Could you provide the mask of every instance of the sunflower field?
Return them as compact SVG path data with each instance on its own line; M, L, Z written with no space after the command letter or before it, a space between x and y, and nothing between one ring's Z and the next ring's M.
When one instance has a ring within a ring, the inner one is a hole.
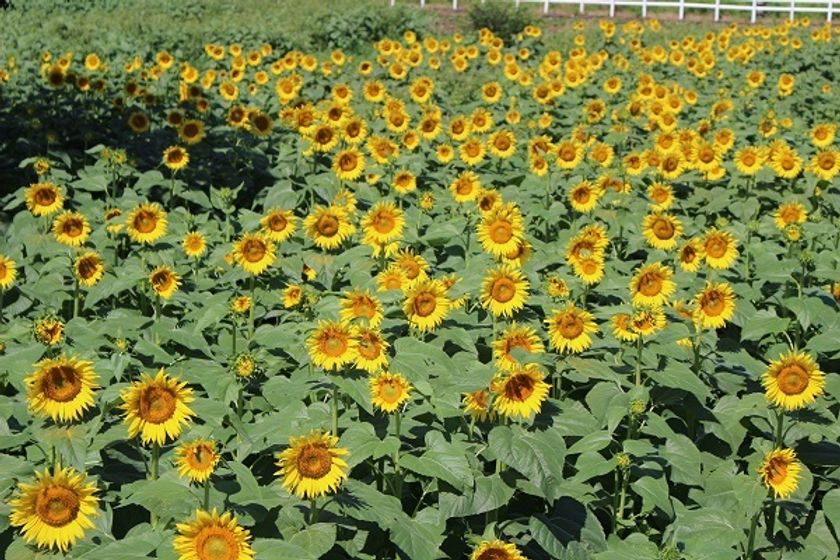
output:
M650 20L531 23L509 38L483 30L403 29L342 49L329 45L355 31L348 25L305 48L264 33L168 42L111 36L114 48L23 37L27 30L4 25L0 82L0 554L7 560L467 559L472 560L835 560L840 554L840 139L840 29L803 19L697 28ZM374 35L385 24L369 15Z

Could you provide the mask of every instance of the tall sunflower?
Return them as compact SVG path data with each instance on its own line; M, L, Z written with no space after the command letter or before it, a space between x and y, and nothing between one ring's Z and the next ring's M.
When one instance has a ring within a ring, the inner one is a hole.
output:
M512 251L516 250L524 235L524 223L518 208L513 203L498 205L482 216L482 220L478 225L478 238L481 242L484 250L495 257L503 257Z
M779 448L767 453L759 470L762 481L767 488L772 490L778 498L785 499L796 491L802 468L793 449L787 448L783 449Z
M179 535L174 538L173 545L175 552L179 554L178 560L252 560L255 554L248 541L251 539L250 533L238 525L236 518L229 512L224 512L220 516L215 508L210 512L197 509L194 520L176 525Z
M130 439L139 434L144 444L152 442L162 446L168 438L175 439L180 435L182 429L195 414L187 405L194 400L192 388L187 387L187 383L169 376L162 367L153 378L144 372L139 379L121 393L123 403L120 407L124 413Z
M519 325L514 321L501 335L498 339L493 342L493 356L499 368L506 371L512 371L521 367L520 362L513 356L512 352L517 349L527 353L538 354L544 352L544 346L534 328L523 325Z
M676 289L676 284L672 281L673 271L660 263L653 263L639 268L630 281L629 287L634 305L663 305Z
M767 399L777 406L787 410L796 410L804 407L814 402L823 393L825 384L825 376L813 358L809 355L800 351L792 351L786 354L782 354L777 360L771 362L768 368L761 377Z
M380 332L370 328L360 327L355 329L352 341L352 347L356 367L364 370L370 373L374 373L387 367L388 361L388 357L387 353L389 346L388 342L384 339Z
M273 242L278 243L282 243L292 235L296 229L296 218L291 211L278 208L274 208L267 213L260 221L264 235Z
M707 264L714 269L725 269L730 268L738 256L737 244L732 234L713 228L706 232L703 242L705 259Z
M25 192L26 204L31 213L36 216L47 216L57 211L62 208L64 200L63 194L58 186L50 182L32 183Z
M590 334L598 331L592 314L569 303L564 309L553 310L551 316L545 319L552 347L562 352L567 351L573 353L578 353L589 348L592 342Z
M181 277L168 266L163 265L155 268L149 275L149 282L154 292L161 298L166 300L171 298L174 293L178 290L181 284Z
M165 166L171 170L176 172L185 168L188 164L190 159L187 150L180 146L170 146L164 150L162 157L162 161Z
M176 449L176 459L175 463L180 476L189 478L192 482L203 483L210 478L221 456L217 451L215 441L200 438L189 442L181 443Z
M517 311L523 308L527 299L529 284L522 273L511 265L506 264L495 268L488 271L482 286L482 304L495 316L502 316L510 317Z
M34 483L18 483L18 495L9 502L11 509L10 522L12 526L21 527L24 540L41 548L58 549L65 552L80 539L84 538L85 530L95 528L91 518L97 514L98 498L94 495L97 490L94 484L86 481L85 475L74 470L56 465L51 474L49 469L40 472L36 471Z
M104 262L101 256L97 253L93 251L86 251L78 256L74 262L74 273L81 286L86 287L91 287L97 283L102 277L104 273Z
M265 236L261 234L245 233L233 244L233 254L236 261L245 271L255 276L261 274L266 271L271 264L276 260L276 248L274 242L270 240Z
M680 268L684 271L689 272L697 272L705 257L705 252L704 245L701 239L693 238L683 244L678 251L678 260Z
M342 482L347 478L347 462L342 458L350 454L347 449L337 447L339 437L313 430L309 435L290 438L290 447L281 453L277 462L279 469L275 474L283 477L283 486L291 492L302 498L313 498L337 491Z
M17 267L15 262L10 258L0 254L0 289L7 290L13 285L17 277Z
M352 332L350 327L337 322L319 321L318 326L308 338L307 345L312 363L317 366L327 370L338 369L354 360L352 348Z
M547 397L550 387L544 380L544 375L537 364L528 364L521 368L502 376L494 385L496 397L493 403L494 409L500 414L507 417L516 417L527 418L540 411L543 402Z
M383 372L371 377L369 381L369 388L373 405L377 408L387 413L395 412L402 403L408 400L412 389L411 385L405 377L399 373L386 372Z
M426 279L415 281L410 288L406 296L403 307L404 312L408 319L410 324L422 332L433 330L443 322L451 306L451 300L447 297L445 287L437 280Z
M84 243L90 234L91 230L88 219L79 212L71 211L66 211L54 219L52 231L57 241L65 245L73 247L79 247Z
M462 403L467 414L477 421L485 421L489 419L495 418L495 411L490 409L489 403L490 399L490 393L486 390L479 390L469 393L465 393L462 398Z
M361 176L365 168L365 159L361 152L355 147L351 147L336 154L333 160L332 169L338 179L342 181L355 181Z
M199 258L206 252L207 248L206 237L200 232L194 231L186 234L182 241L182 249L187 256L193 258Z
M94 406L94 390L97 386L97 378L92 362L72 357L59 356L61 357L45 359L35 364L35 370L25 381L28 391L27 400L31 411L37 415L49 416L53 421L67 422L74 421L81 417L86 410Z
M144 244L149 244L153 243L165 235L167 230L167 218L166 213L158 203L142 203L137 206L129 213L126 224L126 230L130 238L136 242Z
M667 214L657 213L646 215L643 221L643 233L648 244L655 248L669 251L675 247L683 233L683 229L680 221L676 218Z
M304 221L307 234L320 249L327 250L336 249L349 237L355 233L356 229L345 210L336 206L325 207L317 206L314 210Z
M402 235L405 224L405 219L403 211L399 209L392 202L381 201L372 207L362 220L362 224L364 235L364 242L369 243L374 242L382 244L399 239Z
M724 326L726 322L732 319L735 309L735 295L730 285L726 283L715 283L707 282L705 288L695 296L696 307L694 314L695 323L701 328L719 328Z
M382 309L382 305L378 298L366 291L354 290L345 293L341 301L340 320L346 324L356 321L361 321L368 326L375 328L381 323L383 316Z

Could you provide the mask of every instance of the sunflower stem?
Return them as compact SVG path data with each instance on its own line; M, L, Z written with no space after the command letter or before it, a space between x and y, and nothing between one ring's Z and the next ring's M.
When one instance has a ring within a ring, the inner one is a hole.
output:
M237 347L237 340L236 342L237 334L237 329L236 320L232 319L231 325L232 347L232 356L236 357Z
M73 313L73 318L76 318L79 314L79 303L80 293L79 282L78 278L75 278L74 287Z
M160 319L161 313L160 298L155 296L153 300L154 314L154 321L155 325L154 330L154 339L155 345L160 345Z
M256 276L252 275L249 280L249 284L250 292L251 303L249 309L249 341L253 340L254 330L254 318L255 296Z
M776 428L774 436L774 445L775 449L781 449L783 446L783 437L784 415L782 411L777 409L775 410L776 418ZM769 493L771 500L771 504L769 512L768 527L768 535L771 540L775 533L775 527L777 508L777 500L771 491Z
M635 383L636 387L641 386L641 377L642 359L643 343L643 339L640 334L637 339L637 354L635 374Z
M758 520L761 512L761 508L753 517L751 523L746 553L745 560L752 560L753 555L755 546L755 538Z
M203 508L205 511L209 511L210 487L210 478L208 477L204 483L204 491Z
M395 494L397 498L401 500L402 492L402 479L400 475L400 469L399 462L400 458L401 436L401 413L400 409L397 409L394 414L396 436L398 443L393 456L394 467L396 483L395 486Z
M0 290L0 322L1 324L4 320L5 290L1 289Z
M338 437L338 400L339 396L338 389L337 385L333 384L332 392L331 405L331 431L332 435Z
M316 498L312 497L310 501L310 505L308 525L312 525L317 522L317 518L318 512Z
M154 442L151 450L150 473L150 480L157 480L158 476L158 472L160 451L160 447L158 443ZM158 517L156 512L152 511L150 514L150 520L152 528L157 527Z
M628 471L622 472L621 475L622 480L620 492L618 514L618 520L621 521L624 519L624 514L626 498L628 483L629 485L629 469Z

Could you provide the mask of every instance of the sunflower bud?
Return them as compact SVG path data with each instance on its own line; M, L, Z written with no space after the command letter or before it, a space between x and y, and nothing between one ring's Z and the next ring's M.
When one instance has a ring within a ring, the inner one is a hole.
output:
M630 402L629 412L633 416L639 416L645 413L646 409L646 402L637 399Z
M632 463L632 459L630 455L626 453L621 453L616 456L617 465L621 470L625 470L629 469Z
M715 222L716 227L721 228L723 228L729 225L729 220L726 218L721 216L716 219Z

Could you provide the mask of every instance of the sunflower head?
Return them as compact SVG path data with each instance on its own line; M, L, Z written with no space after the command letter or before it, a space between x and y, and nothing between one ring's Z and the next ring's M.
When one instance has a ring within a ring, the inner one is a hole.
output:
M14 283L17 277L17 267L15 262L10 258L0 254L0 290L8 290Z
M275 243L262 234L245 233L233 244L233 254L236 261L245 271L255 276L265 272L268 268L276 260L276 248Z
M185 168L188 164L190 159L186 149L180 146L170 146L164 150L162 160L164 165L171 170L176 172Z
M161 368L154 377L144 374L120 395L124 403L120 406L125 415L124 419L128 428L129 437L140 436L143 443L151 443L164 444L168 438L177 438L194 413L187 405L194 399L192 390L176 378L170 376Z
M238 525L236 518L230 512L224 512L220 516L215 508L211 512L197 510L194 519L176 526L179 534L173 541L173 547L180 559L203 560L252 560L255 554L249 543L251 537L249 532Z
M126 230L130 238L136 242L144 244L150 244L156 241L165 235L167 228L167 219L166 214L162 207L157 203L142 203L137 206L130 212L126 221Z
M369 387L373 404L377 408L387 413L395 412L402 403L408 400L412 389L411 385L405 377L398 373L383 372L371 377L369 383Z
M275 473L283 478L283 486L296 495L302 498L313 498L335 492L346 478L348 465L343 458L349 454L348 450L338 447L338 438L328 433L313 431L309 435L290 438L290 447L281 453L277 462L279 470Z
M493 406L498 413L504 416L527 418L539 412L543 402L547 397L550 386L544 381L544 375L537 364L528 364L520 368L499 377L494 385L496 396Z
M527 560L513 543L506 543L500 540L491 540L489 541L482 541L470 556L470 560Z
M39 342L47 346L54 346L58 344L62 341L64 334L64 323L59 319L52 315L47 315L35 321L33 327L33 336Z
M309 337L307 345L312 363L317 366L327 370L338 369L353 361L352 342L352 330L349 326L336 322L320 321L317 327Z
M156 268L149 274L149 282L154 292L163 299L170 299L174 293L178 290L181 284L181 277L169 267L164 265Z
M207 245L205 236L200 232L194 231L186 234L182 241L182 249L187 256L193 258L198 258L205 254L207 250Z
M49 182L34 183L28 187L25 193L27 206L31 213L36 216L44 216L49 215L57 211L63 206L64 198L61 191L57 185Z
M46 359L35 364L35 370L26 380L28 391L27 399L31 411L36 414L50 417L54 421L67 422L77 420L88 409L94 405L94 395L93 391L96 387L96 375L91 362L72 357L62 356L54 359Z
M102 277L105 271L104 262L101 256L97 253L93 251L86 251L79 255L74 262L74 273L81 286L86 287L90 287L96 284Z
M82 245L90 234L91 229L87 218L80 213L73 211L65 211L54 220L53 225L53 233L57 241L65 245L73 247L78 247Z
M189 478L192 482L203 483L211 476L220 458L216 448L217 444L213 440L199 439L180 444L176 449L176 465L180 476Z
M811 356L800 351L783 354L776 360L772 361L762 376L762 381L767 399L775 405L787 410L796 410L804 407L814 402L818 396L823 394L825 383L825 375Z
M762 481L767 488L772 490L778 498L785 499L797 489L802 467L797 459L794 451L788 448L780 449L771 450L765 457L759 471Z

